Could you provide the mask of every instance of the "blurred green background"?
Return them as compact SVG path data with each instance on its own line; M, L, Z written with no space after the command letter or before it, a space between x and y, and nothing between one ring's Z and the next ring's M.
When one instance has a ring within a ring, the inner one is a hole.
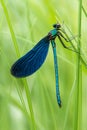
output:
M71 1L71 0L64 1L64 0L59 1L57 0L16 0L15 1L9 0L4 0L2 3L2 5L0 0L0 130L36 130L34 129L41 130L75 130L75 126L76 118L75 120L76 110L75 112L76 104L76 66L77 54L63 48L58 39L56 39L57 50L59 71L59 79L60 91L62 102L62 108L59 108L56 100L55 85L55 79L53 57L52 48L50 44L50 46L48 55L45 62L41 68L36 73L31 76L26 78L26 81L21 79L17 79L13 77L10 73L10 69L12 64L18 59L17 52L17 47L15 50L14 42L16 37L17 44L20 52L20 56L24 55L27 52L42 38L52 29L52 25L57 22L62 24L64 20L64 25L67 25L72 32L74 36L78 34L78 11L79 1L75 0ZM87 130L87 75L87 71L86 67L82 64L82 123L82 130ZM82 10L82 33L81 38L82 46L82 50L85 54L85 59L86 61L87 49L87 17ZM5 17L6 15L6 9L4 12L3 7L3 3L5 4L8 11L9 16ZM87 9L87 1L83 0L83 6L86 11ZM14 33L13 35L10 29L8 23L12 25ZM26 86L28 86L30 93L26 92ZM70 33L67 34L71 37ZM10 22L6 22L10 19Z

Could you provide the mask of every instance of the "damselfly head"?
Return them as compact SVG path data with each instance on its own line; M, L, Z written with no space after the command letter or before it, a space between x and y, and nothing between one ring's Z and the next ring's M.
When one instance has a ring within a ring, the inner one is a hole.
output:
M59 24L53 24L53 26L56 30L57 29L61 28L61 25Z

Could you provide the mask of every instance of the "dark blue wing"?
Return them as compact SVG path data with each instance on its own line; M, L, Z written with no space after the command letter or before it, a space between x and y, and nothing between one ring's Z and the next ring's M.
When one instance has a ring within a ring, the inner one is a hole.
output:
M46 37L45 37L37 43L35 47L29 51L29 52L19 59L14 63L11 69L11 74L16 77L24 77L28 76L32 74L39 69L44 62L46 58L48 52L49 44L49 39L47 35Z

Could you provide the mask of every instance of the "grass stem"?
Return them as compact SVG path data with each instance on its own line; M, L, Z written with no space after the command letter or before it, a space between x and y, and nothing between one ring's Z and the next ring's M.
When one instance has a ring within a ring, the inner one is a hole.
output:
M20 54L17 42L15 34L13 29L12 24L10 20L10 18L8 12L8 11L4 2L4 0L1 0L1 4L3 8L5 16L6 16L6 18L8 25L11 35L14 45L14 47L16 51L17 56L20 57ZM26 79L25 80L23 79L24 86L27 99L28 103L28 106L30 111L32 123L32 130L36 130L36 127L35 123L33 110L32 105L31 97L30 93Z
M75 125L74 129L77 130L82 130L82 67L80 55L81 51L81 39L80 41L81 37L81 29L82 21L81 23L82 15L82 7L81 9L82 5L82 0L80 0L79 3L79 9L78 13L79 11L78 18L78 34L80 38L78 38L78 52L79 52L77 56L76 72L77 82L77 86L76 91L77 89L76 94L76 98L75 113L75 120L74 125L75 123L74 127Z

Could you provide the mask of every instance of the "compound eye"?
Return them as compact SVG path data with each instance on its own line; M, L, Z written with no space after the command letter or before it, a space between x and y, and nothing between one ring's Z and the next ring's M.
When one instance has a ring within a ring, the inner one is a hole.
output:
M53 27L57 29L58 29L62 26L59 24L53 24Z
M59 24L57 24L57 28L60 28L62 26Z
M53 27L56 28L57 26L57 24L53 24Z

